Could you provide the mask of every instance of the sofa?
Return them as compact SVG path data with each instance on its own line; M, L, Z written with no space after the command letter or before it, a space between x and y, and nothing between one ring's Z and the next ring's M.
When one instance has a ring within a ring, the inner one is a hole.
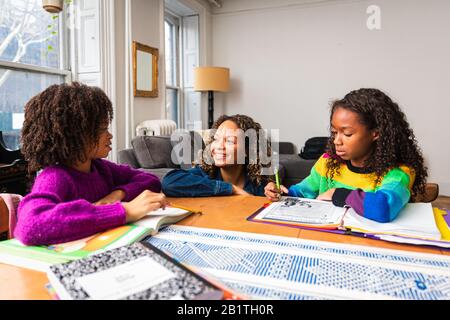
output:
M182 161L176 156L172 160L172 150L179 140L171 141L171 137L167 136L137 136L131 141L132 148L119 151L118 156L118 162L156 175L162 180L167 173L175 168L189 169L198 162L198 152L195 147L194 142L197 138L197 149L200 145L203 150L205 144L202 137L197 133L193 131L189 133L192 139L191 148L191 156L188 161ZM306 160L301 158L297 153L297 149L294 144L287 142L280 142L279 147L279 174L282 184L288 187L299 182L309 175L310 171L316 160Z
M317 159L310 160L301 158L298 153L297 149L293 143L289 142L280 142L279 147L279 159L280 167L284 167L285 175L283 181L283 186L289 187L300 182L309 175L312 168L317 160Z
M162 180L165 175L170 171L177 168L182 167L174 163L171 158L171 152L173 147L169 136L138 136L132 140L132 148L119 151L118 156L118 162L121 164L126 164L133 168L142 170L156 175Z

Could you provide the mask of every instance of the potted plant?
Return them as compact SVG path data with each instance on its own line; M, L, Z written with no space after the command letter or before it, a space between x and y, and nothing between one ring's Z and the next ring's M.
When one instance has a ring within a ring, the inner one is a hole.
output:
M42 5L45 10L51 13L58 13L62 11L63 9L64 0L42 0Z

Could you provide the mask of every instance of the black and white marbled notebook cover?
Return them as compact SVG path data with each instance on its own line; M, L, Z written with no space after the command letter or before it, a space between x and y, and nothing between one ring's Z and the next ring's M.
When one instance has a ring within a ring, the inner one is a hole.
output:
M165 300L174 298L191 299L221 299L223 294L222 291L188 269L152 245L145 243L135 243L133 244L110 250L81 259L61 264L51 266L48 274L52 273L51 278L59 282L59 285L54 285L55 289L62 286L66 292L64 296L70 296L71 299L78 300L92 299L89 295L78 282L77 279L97 272L104 271L109 269L142 257L149 257L162 266L175 274L175 277L139 292L136 292L123 298L127 300Z

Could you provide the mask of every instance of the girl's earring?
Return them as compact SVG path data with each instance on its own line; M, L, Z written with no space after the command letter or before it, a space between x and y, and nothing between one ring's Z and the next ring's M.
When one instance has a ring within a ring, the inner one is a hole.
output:
M373 137L373 141L377 141L379 138L379 132L377 131L375 131Z

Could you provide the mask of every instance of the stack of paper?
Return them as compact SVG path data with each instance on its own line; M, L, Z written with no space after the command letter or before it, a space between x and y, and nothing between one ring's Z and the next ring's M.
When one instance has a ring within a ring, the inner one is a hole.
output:
M442 236L436 224L433 209L430 203L410 203L405 206L394 221L387 223L380 223L363 217L357 214L353 209L349 208L344 218L344 227L350 230L376 236L378 238L389 241L417 244L427 244L432 245L441 240ZM447 245L450 247L450 241Z
M98 252L114 249L123 246L139 241L149 235L155 234L161 228L166 225L174 223L193 213L187 210L173 207L166 207L165 210L161 209L151 212L144 218L134 223L115 228L81 239L69 242L45 246L26 246L16 239L12 239L0 242L0 262L4 263L41 271L46 271L50 265L76 260Z

